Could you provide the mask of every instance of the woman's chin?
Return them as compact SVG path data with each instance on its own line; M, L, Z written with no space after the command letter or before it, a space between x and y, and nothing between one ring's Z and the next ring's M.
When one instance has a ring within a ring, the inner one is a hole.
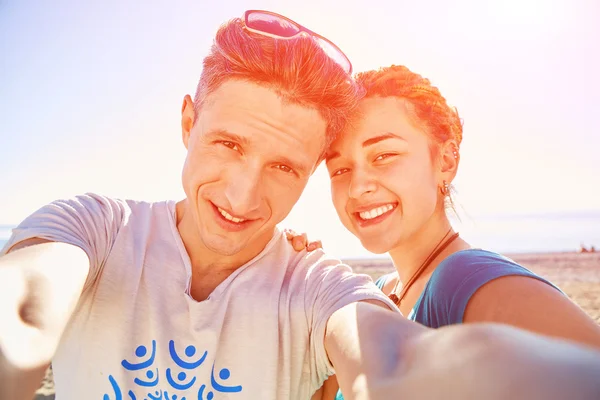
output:
M377 254L384 254L388 252L393 248L393 244L389 240L372 237L368 238L361 238L361 243L365 249L372 253Z

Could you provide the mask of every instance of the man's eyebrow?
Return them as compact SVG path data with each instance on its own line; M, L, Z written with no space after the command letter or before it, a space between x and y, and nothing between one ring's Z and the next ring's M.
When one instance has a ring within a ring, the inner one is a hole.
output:
M384 140L391 139L399 139L405 141L405 139L395 134L388 132L368 139L363 142L362 145L363 148L373 145Z
M287 157L277 157L278 163L286 164L287 165L299 174L304 175L309 173L309 168L308 168L302 163L294 161L291 159Z
M230 141L244 145L248 145L248 139L244 137L234 133L228 131L223 129L216 129L206 133L206 136L211 137L216 137L220 138L224 140Z
M249 145L249 140L245 137L239 135L228 131L224 129L216 129L205 133L206 137L213 138L217 138L222 140L235 142L240 144L245 147ZM288 157L281 156L276 158L276 162L287 165L295 171L300 174L306 174L311 170L302 164L304 163L294 161Z

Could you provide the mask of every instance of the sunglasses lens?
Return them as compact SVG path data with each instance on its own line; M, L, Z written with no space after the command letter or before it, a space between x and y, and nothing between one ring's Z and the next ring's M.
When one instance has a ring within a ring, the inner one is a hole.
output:
M245 15L245 23L247 27L252 30L269 36L283 38L294 38L302 32L313 37L327 55L342 67L346 73L352 73L352 65L346 56L342 53L340 49L327 40L312 33L305 28L282 16L265 12L257 11L247 11Z
M343 68L346 73L351 73L352 68L350 63L346 56L341 52L338 48L328 41L318 37L315 38L315 39L324 52L333 60Z
M248 15L246 24L249 28L285 38L293 37L300 32L300 28L296 25L285 19L274 15L258 12L253 12Z

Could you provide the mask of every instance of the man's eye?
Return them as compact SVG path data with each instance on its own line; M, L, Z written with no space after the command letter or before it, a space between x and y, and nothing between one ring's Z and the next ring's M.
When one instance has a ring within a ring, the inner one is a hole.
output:
M276 168L284 172L288 173L292 173L294 172L293 169L286 165L280 164L282 165L277 165Z
M233 142L229 141L222 141L219 143L235 151L239 151L239 148L237 144Z

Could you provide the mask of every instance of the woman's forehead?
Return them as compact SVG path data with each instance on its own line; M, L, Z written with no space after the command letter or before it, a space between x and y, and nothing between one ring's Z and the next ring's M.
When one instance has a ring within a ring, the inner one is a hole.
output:
M422 128L415 123L415 116L412 105L408 100L391 96L389 97L373 97L362 100L360 104L357 112L344 131L332 144L332 148L353 144L373 136L389 133L404 136L409 136L422 134Z

